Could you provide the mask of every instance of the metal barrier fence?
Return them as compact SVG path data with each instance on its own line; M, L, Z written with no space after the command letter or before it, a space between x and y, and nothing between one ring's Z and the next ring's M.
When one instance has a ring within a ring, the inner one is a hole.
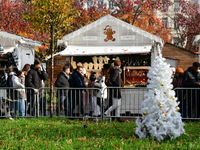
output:
M108 87L102 90L98 88L53 88L52 95L51 104L50 101L50 88L40 88L37 93L31 88L20 89L12 88L6 88L0 87L0 118L15 117L28 117L55 116L64 116L68 118L85 118L89 117L94 118L98 118L102 120L108 118L136 118L142 114L141 109L141 104L144 99L144 94L148 92L148 89L144 87L123 87L119 88L115 87ZM183 119L200 119L200 89L194 88L176 88L175 91L179 102L180 112ZM25 92L26 100L21 98L19 92L20 90Z
M200 118L200 88L176 88L175 90L176 94L176 98L177 96L179 103L180 101L179 108L180 106L180 111L182 118L183 119L188 120L199 120Z

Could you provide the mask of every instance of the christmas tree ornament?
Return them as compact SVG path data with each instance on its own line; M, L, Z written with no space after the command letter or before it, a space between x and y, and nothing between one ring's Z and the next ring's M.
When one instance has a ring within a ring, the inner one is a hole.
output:
M177 106L176 109L178 111L180 111L180 107Z
M163 82L162 84L161 82L160 86L164 86Z
M143 111L143 115L147 115L149 113L147 111Z
M173 95L171 98L172 100L176 100L176 99Z
M175 91L173 90L172 79L172 71L169 64L165 62L166 59L162 57L159 45L157 47L157 54L154 61L152 63L147 75L149 84L147 85L148 91L144 96L144 99L142 103L142 110L143 114L141 118L136 119L136 134L140 137L138 138L144 139L148 137L154 137L157 141L161 141L169 138L172 140L185 133L184 127L183 129L184 124L182 121L181 115L179 111L180 109L178 106L177 98L175 96ZM144 129L145 126L148 130Z

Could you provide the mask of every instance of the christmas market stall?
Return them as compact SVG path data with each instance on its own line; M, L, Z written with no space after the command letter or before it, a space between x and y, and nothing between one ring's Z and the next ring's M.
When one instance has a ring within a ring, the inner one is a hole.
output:
M59 57L66 57L68 63L75 69L77 65L82 65L87 70L88 74L92 71L100 72L104 64L110 64L116 59L120 59L122 63L123 71L122 78L126 86L130 86L134 87L139 86L145 86L147 83L147 79L146 75L148 70L148 67L151 66L151 63L154 58L154 48L156 43L163 44L163 40L160 38L136 27L118 19L110 15L107 15L92 23L63 37L58 43L66 47L64 50L56 54L55 55L55 63L58 64L56 56ZM67 62L59 63L63 64Z
M41 46L41 44L40 42L17 35L4 31L0 30L0 68L4 69L11 66L16 69L21 70L25 64L33 64L35 57L35 47L37 46Z
M88 78L90 76L91 70L95 72L100 73L102 68L104 64L112 64L113 61L117 59L121 60L123 73L122 71L121 77L124 83L125 87L145 87L147 84L147 73L152 61L155 57L154 50L157 44L163 45L163 40L160 38L125 22L110 15L107 15L65 36L60 40L58 41L58 45L66 48L64 50L59 52L54 55L54 77L56 78L58 73L60 72L63 65L70 64L73 69L76 69L76 66L82 66L86 69ZM121 93L126 94L126 89Z

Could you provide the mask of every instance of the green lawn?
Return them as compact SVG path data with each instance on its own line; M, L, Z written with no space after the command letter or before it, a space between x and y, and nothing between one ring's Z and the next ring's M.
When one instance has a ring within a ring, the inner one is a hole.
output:
M92 150L99 149L103 150L118 149L128 150L143 149L167 149L200 149L200 122L191 122L185 123L186 134L182 135L174 140L165 140L161 142L158 142L151 138L148 138L144 140L138 138L138 136L134 133L136 127L135 122L129 121L122 122L122 123L113 121L113 122L108 121L100 122L69 120L65 118L36 118L26 119L28 118L15 119L14 121L6 119L0 119L0 149L5 150L11 149L16 150L58 150L62 149L67 150Z

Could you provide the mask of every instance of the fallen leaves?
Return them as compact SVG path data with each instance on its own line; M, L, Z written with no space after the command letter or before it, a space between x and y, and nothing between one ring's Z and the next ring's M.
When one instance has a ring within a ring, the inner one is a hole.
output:
M189 136L190 136L190 134L184 133L184 135Z
M83 141L87 140L86 139L86 136L78 138L78 140Z
M70 139L68 140L65 141L69 144L72 143L72 139Z
M129 136L123 137L126 139L132 139L134 141L138 139L135 135L131 135L133 136Z

